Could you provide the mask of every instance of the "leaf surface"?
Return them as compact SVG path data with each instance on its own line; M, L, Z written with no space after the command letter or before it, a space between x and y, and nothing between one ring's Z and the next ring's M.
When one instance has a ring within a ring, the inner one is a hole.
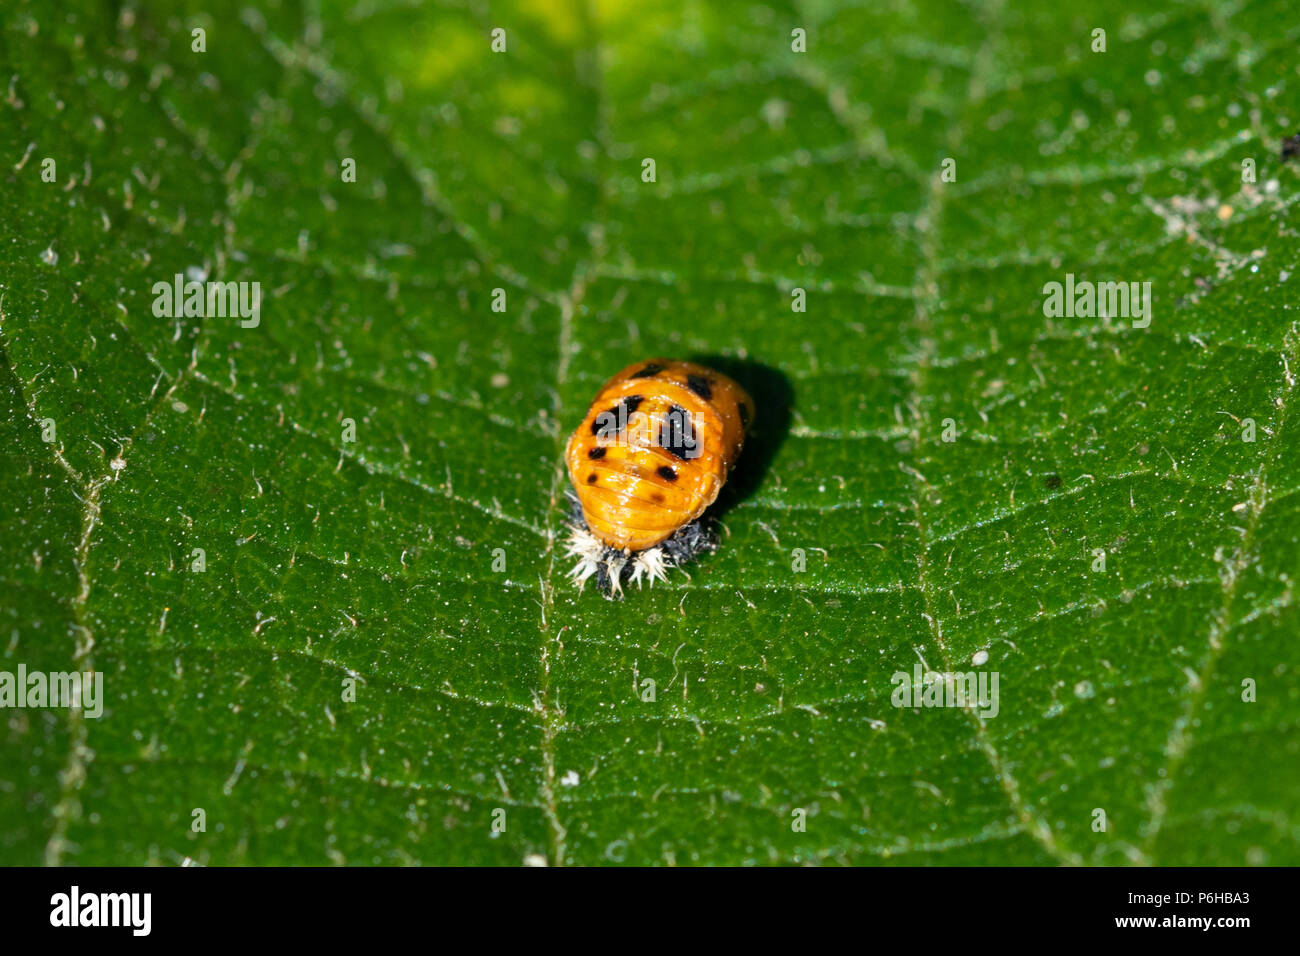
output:
M5 863L919 863L1297 863L1297 465L1294 168L1280 161L1281 139L1293 133L1298 26L1286 3L836 6L534 3L472 8L385 3L91 3L10 3L0 44L8 95L0 105L0 422L2 670L102 671L105 711L7 710L0 753L0 849ZM760 421L724 501L724 547L663 587L612 604L565 581L563 443L598 387L617 368L650 355L721 356L751 374ZM261 284L262 319L155 317L153 284L175 276ZM915 668L999 674L999 709L894 707L892 676ZM1075 280L1152 283L1152 321L1044 314L1045 284Z

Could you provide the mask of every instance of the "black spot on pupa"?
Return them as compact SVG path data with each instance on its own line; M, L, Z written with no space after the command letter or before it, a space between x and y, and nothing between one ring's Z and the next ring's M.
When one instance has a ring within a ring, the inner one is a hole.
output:
M609 409L597 415L593 420L591 427L592 434L601 437L611 437L621 432L625 429L630 416L644 400L644 396L638 395L631 395L624 398Z
M675 482L678 477L677 472L670 466L665 465L657 468L657 474L661 477L671 482Z
M679 406L673 405L662 419L658 437L658 445L680 460L692 459L698 457L699 453L698 443L690 414Z
M1060 487L1063 483L1063 479L1057 474L1050 474L1045 476L1044 482L1048 489L1055 489Z
M651 496L651 501L656 504L663 504L665 499L662 493L653 493Z
M712 400L711 380L706 377L694 375L688 375L687 380L688 388L694 393L706 401Z
M588 458L592 460L597 460L603 458L606 453L606 447L594 447L588 453Z
M656 363L650 363L628 377L634 379L651 377L657 374L663 370L664 366Z
M589 474L585 482L590 485L596 483L597 479L597 475L594 472Z

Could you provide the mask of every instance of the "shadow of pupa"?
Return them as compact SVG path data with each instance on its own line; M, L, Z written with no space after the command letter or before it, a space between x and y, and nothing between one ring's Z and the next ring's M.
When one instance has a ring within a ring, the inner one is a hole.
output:
M789 378L779 370L756 361L720 355L691 356L690 360L713 369L732 378L750 394L755 404L755 419L751 425L742 453L721 493L709 513L719 518L733 507L756 493L769 471L774 460L790 431L794 394Z

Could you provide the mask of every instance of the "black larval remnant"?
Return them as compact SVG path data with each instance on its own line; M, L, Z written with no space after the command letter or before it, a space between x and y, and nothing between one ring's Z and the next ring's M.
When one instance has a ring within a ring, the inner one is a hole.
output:
M1300 156L1300 131L1298 133L1288 138L1283 140L1281 148L1281 158L1284 163Z

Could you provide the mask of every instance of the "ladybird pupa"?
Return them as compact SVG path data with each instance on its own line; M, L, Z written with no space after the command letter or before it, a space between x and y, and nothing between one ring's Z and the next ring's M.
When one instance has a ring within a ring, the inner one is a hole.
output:
M565 459L578 507L567 552L580 559L570 574L581 587L593 574L606 593L618 594L624 582L666 580L666 571L714 545L708 530L697 525L701 516L716 499L739 456L755 412L753 400L737 382L716 371L694 363L656 358L628 365L601 388L566 446Z

